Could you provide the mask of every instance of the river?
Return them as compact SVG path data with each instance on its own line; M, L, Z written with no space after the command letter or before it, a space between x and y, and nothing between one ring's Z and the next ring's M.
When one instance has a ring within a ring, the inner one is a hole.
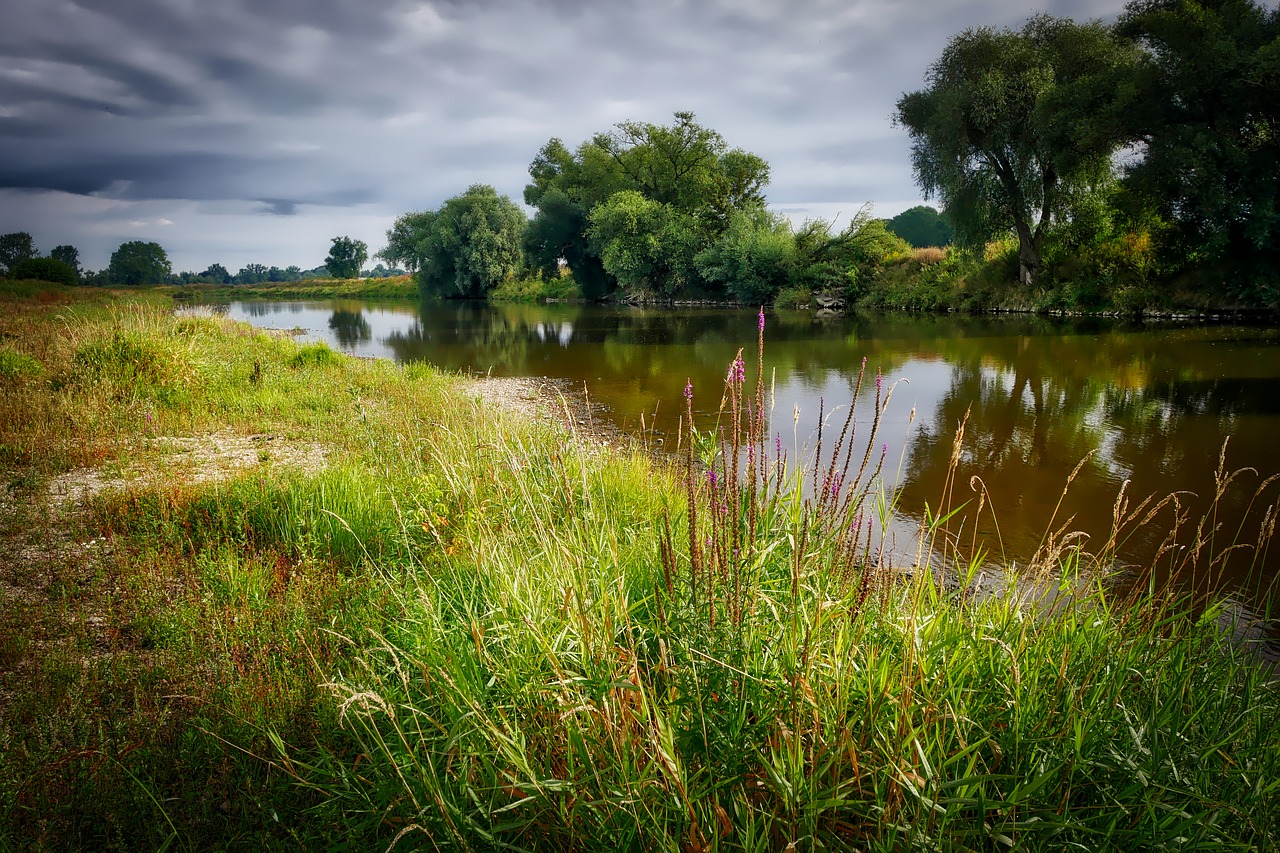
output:
M963 549L981 548L1004 564L1026 563L1058 526L1083 531L1095 547L1110 537L1116 496L1126 480L1131 509L1145 497L1180 493L1178 504L1188 517L1181 540L1161 553L1176 508L1171 503L1147 526L1122 531L1114 562L1201 588L1223 588L1256 605L1280 572L1280 549L1239 548L1210 567L1209 557L1236 543L1256 543L1266 507L1276 503L1280 483L1257 489L1280 470L1280 329L1259 326L1030 317L891 316L818 318L804 311L766 314L765 363L772 427L794 461L814 447L819 410L826 414L828 448L842 425L864 357L868 371L854 415L860 448L867 446L878 370L885 391L893 390L872 449L885 456L885 481L897 495L898 519L886 547L911 550L926 504L936 513L943 500L957 427L965 424L951 507L967 503L949 526ZM234 302L224 308L230 316L261 327L295 328L352 355L430 362L446 370L503 376L553 377L585 389L600 418L669 448L676 440L686 380L693 385L696 426L705 430L715 426L727 366L741 346L754 384L757 317L754 311L438 302ZM1225 441L1227 470L1246 469L1216 502L1212 542L1189 569L1194 527L1216 489L1215 476ZM986 509L974 519L977 499L975 476L986 486Z

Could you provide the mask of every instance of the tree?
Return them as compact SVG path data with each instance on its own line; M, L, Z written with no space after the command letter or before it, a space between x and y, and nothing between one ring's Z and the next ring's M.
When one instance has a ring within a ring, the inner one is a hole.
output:
M0 236L0 274L9 274L18 263L29 258L37 257L38 253L32 237L28 232L12 232Z
M197 277L210 283L225 284L231 283L232 277L228 270L221 263L212 263Z
M248 264L241 269L235 277L236 284L255 284L267 281L269 280L269 270L265 265L259 264Z
M49 257L55 260L60 261L70 267L78 276L80 272L80 263L77 249L71 245L64 244L56 246L51 251Z
M605 202L593 208L589 217L588 237L591 249L600 259L606 271L625 289L671 296L686 286L697 275L694 257L701 245L693 216L671 205L653 200L634 190L616 192Z
M440 209L416 220L421 234L416 246L419 286L424 295L464 298L482 297L504 280L518 272L523 259L523 236L527 221L524 213L508 196L500 196L492 186L474 185L462 194L446 200Z
M108 278L111 283L127 285L149 285L163 283L171 272L170 262L165 251L157 242L130 241L123 244L112 254L108 269Z
M77 283L78 277L77 271L65 262L52 258L33 257L24 259L16 264L11 270L11 276L16 279L23 280L34 280L50 282L73 286Z
M1069 218L1072 192L1110 175L1112 155L1126 138L1115 119L1127 94L1137 54L1099 23L1077 24L1068 20L1036 15L1020 31L972 28L953 38L926 75L927 89L906 94L897 103L896 121L910 132L915 175L927 198L937 195L942 201L962 243L975 246L1011 229L1019 241L1020 281L1030 285L1041 266L1041 245L1054 219Z
M730 149L718 132L700 126L692 113L679 112L671 125L624 121L607 133L599 133L572 152L558 139L551 139L539 152L529 169L532 180L525 190L525 202L538 210L527 231L526 248L531 261L546 276L555 275L561 259L568 263L582 292L590 298L605 296L618 285L597 251L605 245L591 219L594 210L619 192L629 191L670 211L668 219L692 230L702 249L727 228L732 211L761 206L770 168L762 158L739 149ZM696 276L696 270L677 258L667 268L682 268ZM671 293L670 282L656 288ZM594 226L597 237L588 236ZM679 239L670 246L684 245Z
M954 230L935 208L923 205L918 205L902 212L888 221L886 225L887 229L917 248L948 246L954 238Z
M396 219L391 229L386 232L387 246L375 255L398 267L402 266L413 274L418 271L424 260L418 246L430 231L436 214L432 211L405 213Z
M695 262L703 279L720 284L735 300L750 305L771 304L781 288L788 284L795 272L796 258L796 241L789 224L782 215L770 213L762 207L733 211L727 228L715 242L698 253Z
M368 256L367 251L367 243L344 236L332 238L332 244L324 265L332 277L340 279L348 279L357 277Z
M1142 142L1143 156L1130 168L1126 183L1150 197L1179 226L1186 255L1228 268L1232 282L1276 285L1276 270L1280 263L1280 79L1280 9L1268 9L1252 0L1137 0L1129 4L1117 25L1120 33L1143 47L1147 60L1137 76L1137 108L1124 113L1134 136ZM1270 301L1280 300L1280 293L1271 291Z

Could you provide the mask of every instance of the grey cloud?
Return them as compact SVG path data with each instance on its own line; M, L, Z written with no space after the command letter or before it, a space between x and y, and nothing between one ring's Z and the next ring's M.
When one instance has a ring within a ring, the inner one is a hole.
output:
M297 202L287 199L257 199L263 204L262 211L280 216L292 216L297 214Z

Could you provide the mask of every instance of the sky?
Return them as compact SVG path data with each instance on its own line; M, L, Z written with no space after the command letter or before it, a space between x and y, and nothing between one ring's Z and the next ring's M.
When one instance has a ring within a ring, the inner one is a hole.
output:
M770 163L769 205L797 221L816 216L844 224L866 204L885 218L924 201L911 173L908 135L890 121L899 96L923 86L925 72L954 34L973 26L1019 27L1033 13L1112 20L1123 0L912 0L269 0L0 0L0 232L28 231L43 254L59 244L75 245L85 269L100 269L123 241L160 242L178 272L222 264L234 273L248 263L309 268L322 264L334 235L365 240L371 254L385 246L385 232L402 212L432 209L479 182L521 202L529 162L555 136L572 147L624 120L669 124L675 111L689 110L730 144L760 155Z

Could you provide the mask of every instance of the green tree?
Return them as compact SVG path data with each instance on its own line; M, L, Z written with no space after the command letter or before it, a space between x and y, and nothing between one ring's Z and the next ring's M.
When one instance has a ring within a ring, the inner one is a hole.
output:
M889 231L900 237L916 248L949 246L954 238L954 229L933 207L922 205L918 205L902 212L887 221L886 226Z
M121 244L111 257L108 269L108 279L112 284L133 285L147 285L163 283L171 273L171 266L165 250L156 242L130 241Z
M80 264L78 250L72 245L64 244L56 246L51 251L49 257L55 260L61 261L73 269L78 277L80 273Z
M702 244L693 216L671 205L653 200L634 190L616 192L605 202L594 207L589 217L588 237L591 250L599 257L606 271L625 289L636 292L648 292L671 297L695 281L697 275L694 257Z
M235 276L235 283L240 284L255 284L267 281L269 280L269 270L265 265L261 264L252 263L243 267Z
M45 281L72 286L76 284L78 279L78 274L76 270L64 262L53 258L33 257L18 262L11 270L11 276L16 279Z
M412 273L417 273L424 261L419 245L431 230L433 221L436 215L434 211L404 213L396 219L391 229L386 232L387 246L375 255L398 267L402 267Z
M740 302L750 305L764 305L772 302L780 290L793 279L796 263L796 241L787 219L760 206L731 212L727 229L714 242L698 253L695 260L699 272L707 281L720 284L728 295Z
M339 279L348 279L358 277L361 268L367 259L368 255L367 244L362 241L345 236L332 238L330 250L324 265L332 277Z
M1179 226L1185 260L1224 266L1238 293L1280 302L1275 270L1280 266L1280 81L1280 11L1249 0L1137 0L1128 5L1117 26L1120 34L1141 44L1148 60L1137 75L1136 107L1123 114L1133 135L1142 141L1143 156L1130 170L1126 183L1156 200L1163 213ZM1271 287L1270 292L1242 293L1249 286Z
M21 261L38 256L38 252L31 235L26 232L12 232L0 236L0 274L8 274Z
M548 276L555 274L560 260L567 262L582 292L590 298L606 295L619 284L598 253L609 241L601 239L601 223L592 221L593 211L618 192L629 191L663 207L663 225L669 229L665 245L684 252L686 233L696 237L693 253L711 243L728 225L732 211L763 205L763 189L769 180L769 166L762 158L740 149L730 149L719 133L699 125L692 113L679 112L671 125L624 121L607 133L599 133L572 152L558 139L552 139L539 152L529 169L532 180L525 190L525 202L537 209L526 236L526 248L532 264ZM660 283L645 275L646 287L669 293L698 279L688 256L657 265L684 272L681 281ZM637 206L633 198L613 213ZM615 266L624 259L615 251ZM631 261L641 258L633 252Z
M198 278L211 283L226 284L232 282L232 277L228 270L221 264L217 263L213 263L206 268L203 272L199 274Z
M474 185L462 194L446 200L439 210L416 220L415 228L423 229L416 246L419 286L424 295L464 298L482 297L504 280L518 273L523 260L523 238L527 221L524 212L508 196L500 196L492 186Z
M1041 268L1042 241L1054 221L1071 217L1068 201L1083 188L1110 176L1112 155L1127 136L1114 121L1129 90L1137 54L1100 23L1078 24L1068 20L1036 15L1020 31L972 28L953 38L925 76L929 88L904 95L897 103L896 121L910 132L915 175L927 197L940 197L962 243L977 246L1010 229L1018 236L1020 280L1029 285Z

